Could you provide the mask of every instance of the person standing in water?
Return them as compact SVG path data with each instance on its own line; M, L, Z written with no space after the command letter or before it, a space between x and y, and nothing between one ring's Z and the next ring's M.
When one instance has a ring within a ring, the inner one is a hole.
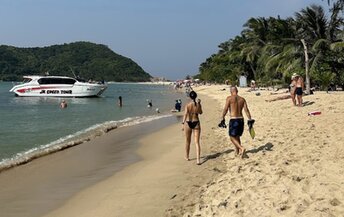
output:
M67 108L67 102L65 100L61 100L63 101L60 103L60 108L62 109Z
M241 158L243 158L245 154L246 149L241 145L241 142L240 137L242 136L244 127L244 120L242 112L243 108L249 120L251 120L251 115L247 105L246 100L238 95L238 91L237 87L233 86L230 89L231 94L232 95L227 97L225 105L222 116L222 120L224 120L227 113L229 110L230 115L229 128L229 134L231 142L234 144L236 150L236 154L241 156Z
M194 90L189 93L189 96L193 101L189 103L185 106L185 110L182 123L183 125L183 129L185 132L186 139L185 148L185 158L188 162L189 160L190 147L192 132L194 135L194 139L196 147L196 153L197 165L201 165L200 158L200 154L201 150L200 145L200 138L201 128L200 121L198 115L203 113L201 104L201 100L199 98L196 103L197 94Z
M119 96L118 101L118 106L121 107L122 107L123 103L122 105L122 96Z
M150 108L154 105L152 105L152 100L150 99L145 100L147 101L147 107Z

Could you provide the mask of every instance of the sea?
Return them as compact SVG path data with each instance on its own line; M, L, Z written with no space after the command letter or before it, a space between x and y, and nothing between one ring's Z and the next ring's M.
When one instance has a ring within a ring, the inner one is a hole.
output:
M13 85L11 82L0 82L0 169L14 166L38 157L48 153L57 151L73 144L77 141L85 141L102 134L111 129L144 123L172 116L170 111L174 106L175 100L180 99L185 102L186 98L184 93L175 91L171 85L158 85L123 83L111 83L101 97L93 98L64 98L69 106L62 110L59 105L63 98L35 97L15 97L14 94L9 92ZM123 97L123 106L119 107L117 103L119 95ZM152 101L153 107L149 108L147 105L147 99Z

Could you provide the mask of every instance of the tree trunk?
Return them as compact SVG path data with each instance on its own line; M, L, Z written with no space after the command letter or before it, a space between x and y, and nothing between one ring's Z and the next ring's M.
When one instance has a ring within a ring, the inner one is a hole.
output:
M256 72L256 71L251 63L249 63L249 65L252 71L253 75L254 78L252 79L257 79Z
M304 49L305 61L305 66L306 82L306 94L310 94L310 84L309 67L309 63L308 50L307 45L304 39L301 39L301 41L303 45Z

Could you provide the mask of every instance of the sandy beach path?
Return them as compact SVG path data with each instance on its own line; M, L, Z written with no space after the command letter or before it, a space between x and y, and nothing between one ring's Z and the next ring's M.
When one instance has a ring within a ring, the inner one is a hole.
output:
M195 155L195 146L192 144L190 156L192 160L188 162L183 159L184 155L184 133L181 131L182 125L178 124L168 127L146 136L140 140L141 145L137 152L143 159L143 160L129 166L111 177L92 186L82 191L68 201L60 208L46 215L50 217L69 216L81 216L85 217L104 216L164 216L169 207L176 203L185 203L183 194L190 194L196 189L205 184L205 180L212 176L216 172L209 168L212 162L209 156L209 140L210 130L218 121L211 116L205 115L201 117L203 129L206 133L202 137L202 147L204 164L200 166L196 166ZM215 113L216 106L214 106L215 100L201 96L204 107L204 112Z
M246 128L242 140L250 158L243 160L227 155L223 155L214 160L221 168L214 177L190 195L183 195L193 206L186 204L175 204L167 214L171 216L344 216L344 210L344 133L342 129L344 122L344 94L340 92L328 94L321 92L317 92L313 95L304 97L305 106L300 108L292 106L291 100L282 100L269 103L265 101L287 93L281 92L275 95L270 95L271 91L261 91L259 96L242 89L238 92L247 99L249 107L253 116L256 120L255 127L256 133L255 141L250 139ZM216 129L212 135L214 141L218 142L216 146L211 147L219 152L228 148L226 132ZM215 86L204 88L200 91L218 100L223 105L226 96L219 91L229 87L223 86ZM308 112L318 110L323 114L316 116L307 116Z

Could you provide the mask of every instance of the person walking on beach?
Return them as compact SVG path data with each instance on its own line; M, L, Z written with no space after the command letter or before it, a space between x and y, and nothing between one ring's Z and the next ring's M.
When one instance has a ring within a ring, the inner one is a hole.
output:
M302 99L303 91L305 87L304 86L304 82L302 76L297 75L296 78L296 87L295 91L297 98L298 105L300 108L303 104Z
M294 73L291 78L291 83L289 87L290 87L289 91L290 91L291 98L294 106L296 106L296 97L295 93L296 89L296 78L297 74L295 73Z
M183 126L182 130L186 131L185 132L186 139L185 148L185 158L188 162L190 160L189 157L191 138L193 132L194 134L194 139L196 147L196 153L197 165L201 165L200 158L200 154L201 150L200 145L200 138L201 128L200 121L198 116L203 113L201 104L201 100L199 98L196 103L197 94L194 90L189 93L189 96L193 101L189 103L185 106L185 110L183 118L183 123L182 121Z
M245 154L246 149L241 145L241 141L240 138L242 135L244 127L244 120L242 112L243 108L249 120L251 120L251 115L247 105L246 100L238 95L238 91L237 87L233 86L232 86L230 90L231 94L232 95L227 97L225 105L222 116L222 120L224 121L226 115L229 110L230 115L229 128L229 134L231 142L234 144L236 150L236 154L241 156L241 158L243 158Z

